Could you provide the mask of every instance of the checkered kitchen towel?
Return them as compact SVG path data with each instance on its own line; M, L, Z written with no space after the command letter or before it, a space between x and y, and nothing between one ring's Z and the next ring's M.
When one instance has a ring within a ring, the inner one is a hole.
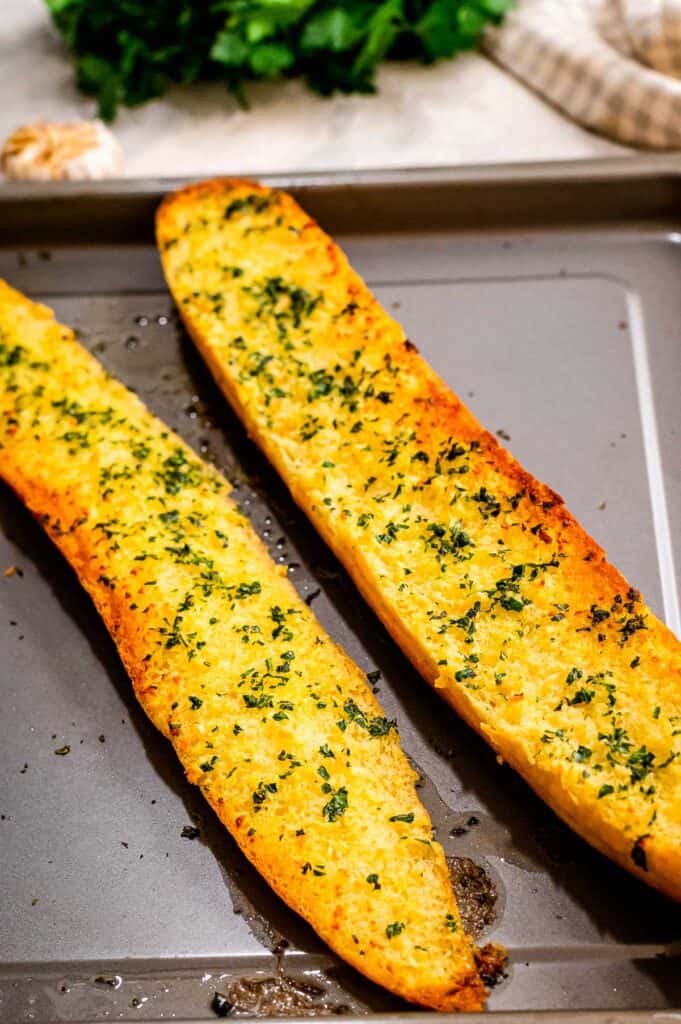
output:
M573 119L594 130L625 143L659 149L681 149L681 0L519 0L501 27L489 30L483 43L488 54Z

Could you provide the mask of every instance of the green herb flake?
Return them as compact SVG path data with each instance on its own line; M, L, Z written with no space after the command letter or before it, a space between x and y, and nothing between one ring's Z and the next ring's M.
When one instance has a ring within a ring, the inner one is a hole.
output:
M572 753L572 760L578 763L586 763L592 758L592 750L585 746L581 745Z
M323 807L322 812L325 819L330 822L334 822L344 815L348 805L348 796L347 789L341 786Z

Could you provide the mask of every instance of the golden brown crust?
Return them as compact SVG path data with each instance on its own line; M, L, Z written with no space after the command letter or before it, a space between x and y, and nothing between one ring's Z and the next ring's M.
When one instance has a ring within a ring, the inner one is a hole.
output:
M647 607L564 506L560 497L525 471L435 374L349 266L341 251L290 197L247 182L224 179L192 186L166 198L158 211L157 232L166 277L187 327L231 404L287 483L292 493L416 667L574 829L627 869L678 900L681 894L681 644Z
M227 482L146 411L138 399L110 377L51 315L0 281L0 474L25 502L72 565L108 627L146 714L172 743L190 781L195 782L251 862L291 907L304 916L333 949L373 980L409 1000L438 1009L480 1009L485 998L470 942L461 929L442 848L431 839L431 823L414 790L414 773L401 750L394 725L385 718L360 669L331 642L229 498Z

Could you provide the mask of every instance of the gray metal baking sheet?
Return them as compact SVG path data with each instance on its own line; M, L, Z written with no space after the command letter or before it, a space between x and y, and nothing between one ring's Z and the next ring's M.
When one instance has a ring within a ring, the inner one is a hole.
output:
M531 471L551 484L658 613L679 631L681 507L681 164L660 159L610 164L298 179L287 183L345 248L354 264L444 378ZM0 567L20 570L0 578L0 1021L212 1020L211 995L235 978L285 974L321 985L334 1005L392 1020L409 1008L346 968L262 882L183 774L170 748L137 707L113 645L74 576L14 496L0 486ZM379 670L378 695L389 715L397 717L405 748L424 776L422 794L447 855L474 860L497 887L496 917L480 941L502 942L510 951L509 975L490 996L490 1011L536 1020L581 1020L579 1011L604 1011L588 1021L681 1021L681 919L679 908L613 866L570 832L418 678L231 414L178 323L162 279L151 231L152 212L168 183L116 183L95 187L7 188L0 192L0 277L51 305L110 369L235 483L237 500L331 634L366 671ZM200 830L195 840L181 836L185 825Z

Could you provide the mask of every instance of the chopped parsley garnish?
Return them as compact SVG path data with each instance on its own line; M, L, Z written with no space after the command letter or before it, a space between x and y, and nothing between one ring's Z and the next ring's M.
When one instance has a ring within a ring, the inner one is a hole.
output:
M334 822L339 818L343 816L348 806L348 794L346 788L342 787L336 791L328 802L324 806L322 810L323 816L330 822Z
M178 447L173 454L165 458L161 463L161 467L156 473L157 480L163 485L167 494L176 495L186 488L193 488L198 486L202 479L203 469L197 462L190 461L182 448Z
M384 716L372 716L363 711L354 700L348 699L344 705L344 711L349 721L354 723L366 731L373 737L379 737L387 735L392 730L397 730L397 726L395 721L389 720Z
M254 811L257 812L261 810L262 806L271 794L277 792L277 783L273 782L267 783L261 781L258 785L257 789L252 793L252 800L254 807Z
M581 704L587 704L591 702L595 695L595 691L583 687L576 691L572 697L567 702L568 706L573 706Z

